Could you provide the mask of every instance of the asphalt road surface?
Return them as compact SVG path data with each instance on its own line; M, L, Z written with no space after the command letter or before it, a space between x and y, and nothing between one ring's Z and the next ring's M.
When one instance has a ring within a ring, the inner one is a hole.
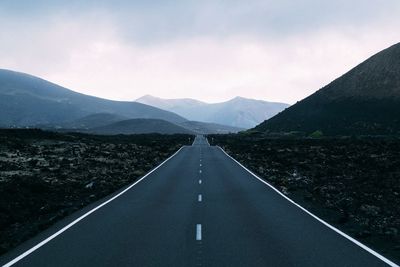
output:
M252 175L217 147L210 146L204 137L198 135L192 146L184 147L167 161L132 187L121 192L100 207L98 203L62 221L35 238L29 241L2 258L0 264L7 266L179 266L304 266L310 267L321 266L397 266L382 257L366 250L306 212Z

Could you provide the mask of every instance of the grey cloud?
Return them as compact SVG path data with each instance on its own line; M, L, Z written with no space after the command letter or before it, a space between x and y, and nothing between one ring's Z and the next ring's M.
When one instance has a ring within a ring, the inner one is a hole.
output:
M262 38L283 38L289 36L324 30L326 28L336 28L343 29L363 27L391 19L400 24L400 19L396 18L400 12L400 1L396 0L376 1L363 1L359 0L351 1L338 0L334 1L307 0L295 1L234 1L189 1L167 2L170 4L162 4L155 2L151 5L138 7L134 6L130 9L120 10L112 10L115 20L119 22L120 31L128 38L138 41L149 42L180 38L189 38L197 36L212 36L217 38L241 34L246 35L251 35Z
M374 0L367 1L357 0L350 1L340 0L331 1L311 0L301 0L297 1L287 0L276 1L268 0L239 1L235 0L171 1L140 1L118 0L109 1L103 0L95 0L80 1L76 0L62 1L39 0L35 1L26 1L4 0L0 8L0 14L11 16L28 18L53 16L60 12L70 15L71 20L77 15L95 10L102 10L97 20L102 21L106 13L115 23L121 36L138 43L148 43L201 36L210 36L218 38L236 35L251 35L262 38L283 38L289 36L324 30L326 28L337 28L341 29L363 27L390 19L394 23L400 23L398 16L400 12L400 0L386 0L382 1Z

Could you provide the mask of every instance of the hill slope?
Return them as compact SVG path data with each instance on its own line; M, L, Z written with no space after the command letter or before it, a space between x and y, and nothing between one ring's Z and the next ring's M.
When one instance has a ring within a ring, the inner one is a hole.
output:
M214 123L210 123L194 121L185 121L187 122L179 123L179 125L196 133L201 134L220 134L237 133L240 131L242 131L246 129L236 127L223 125Z
M268 102L259 100L249 99L238 97L225 102L210 104L192 99L163 99L147 95L135 100L138 102L150 105L173 112L193 121L201 121L231 126L241 128L250 128L273 116L290 105L280 103Z
M94 128L87 130L91 133L112 135L119 134L146 134L150 133L173 134L194 134L194 132L182 127L166 121L157 119L130 119L116 122L108 125Z
M110 113L129 118L155 118L177 123L186 121L187 120L173 113L139 103L133 102L112 101L78 93L36 77L30 75L8 70L0 70L0 125L5 126L31 126L29 125L56 123L74 120L90 114L99 113Z
M59 123L39 125L35 126L36 127L49 130L63 131L86 132L91 131L94 129L104 126L110 127L110 125L118 122L123 121L129 120L129 118L113 114L105 113L95 113L76 120ZM191 121L187 121L179 123L174 123L175 126L178 126L188 130L189 132L193 133L202 134L219 134L236 133L245 129L218 124L201 122ZM153 131L157 133L163 133L163 126L159 129L154 128ZM164 125L166 121L162 120L158 120L161 122L160 126ZM181 133L186 133L187 131L180 129ZM148 123L155 122L149 119ZM157 125L153 124L151 125L155 127Z
M256 127L257 131L280 132L300 131L308 133L319 130L326 134L333 135L370 134L400 134L400 43L388 48L373 56L344 75L310 96Z
M97 114L92 114L75 120L62 123L58 123L50 125L46 125L42 128L52 128L77 129L89 129L108 125L116 122L126 120L130 118L126 118L128 117L107 113L95 113Z
M208 105L207 103L193 99L188 98L176 99L166 99L155 97L151 95L146 95L137 99L136 102L137 102L157 107L166 110L184 111L187 108L191 108Z

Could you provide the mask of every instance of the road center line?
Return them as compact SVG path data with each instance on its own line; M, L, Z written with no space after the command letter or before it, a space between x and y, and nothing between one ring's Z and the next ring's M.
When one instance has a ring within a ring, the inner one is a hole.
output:
M202 239L202 226L201 224L197 224L196 227L196 239L197 241L201 241Z
M199 194L198 197L198 202L202 202L202 194Z
M199 183L200 184L202 184L202 180L200 178Z
M202 170L199 170L199 173L202 173Z

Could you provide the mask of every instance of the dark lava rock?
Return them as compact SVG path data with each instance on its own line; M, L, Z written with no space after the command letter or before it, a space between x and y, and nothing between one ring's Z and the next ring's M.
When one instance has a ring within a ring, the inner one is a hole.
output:
M48 132L37 130L0 130L0 254L4 253L32 236L45 229L58 220L75 211L105 196L134 181L167 158L182 146L188 144L189 136L185 135L145 135L123 136L99 136L79 134L64 134Z
M244 134L242 135L215 135L209 138L246 166L294 200L327 221L391 258L400 260L400 254L395 248L400 246L400 140L394 137L365 137L351 138L347 137L329 138L275 138L259 135Z

